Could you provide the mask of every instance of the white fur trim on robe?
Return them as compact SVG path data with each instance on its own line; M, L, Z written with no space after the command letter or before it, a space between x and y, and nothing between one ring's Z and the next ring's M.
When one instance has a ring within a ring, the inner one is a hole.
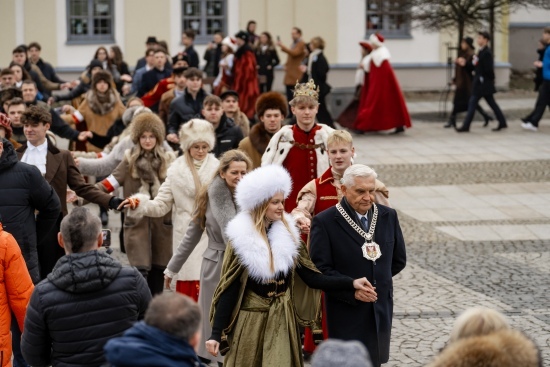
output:
M391 55L389 51L386 46L382 46L372 51L369 55L372 59L372 61L376 67L380 67L383 62L383 61L388 60L388 62L391 58Z
M370 67L372 59L372 58L371 54L369 54L364 57L361 62L361 65L365 73L366 72L370 72ZM361 81L361 85L363 84L364 80L363 78ZM363 75L364 77L364 74Z
M239 213L227 226L226 233L239 260L248 271L249 277L259 282L266 282L274 279L276 275L281 274L287 275L289 271L294 268L298 254L300 235L293 217L287 213L283 214L291 230L292 235L287 229L281 220L273 223L268 233L269 244L267 244L260 234L256 231L253 220L249 212L244 211ZM274 272L271 271L270 264L270 255L269 250L270 246L273 257L273 264Z
M292 142L294 141L292 126L286 125L281 128L271 139L265 152L262 157L262 166L273 164L282 165L290 150L293 146ZM323 144L324 147L315 149L317 161L317 176L319 176L330 167L327 150L327 142L328 136L335 130L324 124L317 124L322 128L315 132L314 141L315 144Z

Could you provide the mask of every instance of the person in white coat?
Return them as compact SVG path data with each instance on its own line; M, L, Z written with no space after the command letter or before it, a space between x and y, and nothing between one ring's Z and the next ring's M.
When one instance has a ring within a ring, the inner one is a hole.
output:
M210 152L214 147L216 140L212 124L204 120L198 119L192 119L181 127L179 134L180 146L184 154L175 160L168 170L166 179L160 188L156 197L152 200L141 194L134 194L122 204L134 209L128 211L128 217L161 217L172 210L174 228L173 233L173 241L174 253L184 237L192 217L195 206L195 199L203 185L207 184L219 168L219 161ZM172 279L176 280L175 287L177 292L185 294L198 301L200 272L200 265L202 261L202 256L207 247L208 236L204 233L199 242L190 255L188 260L178 273L170 273Z

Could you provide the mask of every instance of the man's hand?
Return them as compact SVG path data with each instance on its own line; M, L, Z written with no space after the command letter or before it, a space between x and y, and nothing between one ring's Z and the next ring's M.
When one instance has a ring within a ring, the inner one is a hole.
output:
M122 87L122 95L125 96L129 94L130 94L131 88L131 84L124 84Z
M47 102L49 106L50 105L51 106L55 101L56 100L52 97L49 97Z
M76 194L73 190L67 189L66 198L66 202L68 203L72 203L78 200L78 196Z
M109 209L114 209L120 211L120 209L119 209L123 201L121 198L114 196L110 199L109 204Z
M93 133L90 131L83 131L79 133L78 138L79 141L85 141L89 138L93 138Z
M60 89L63 90L70 89L71 85L71 83L69 82L65 82L67 83L63 83L60 85Z
M130 83L132 82L132 77L128 74L124 74L120 77L120 81L121 80L125 82Z
M172 283L172 278L171 278L166 275L164 275L164 286L166 289L170 289L171 281Z
M538 68L542 68L543 66L543 65L542 61L535 61L534 64L535 67Z
M300 217L296 219L296 221L300 230L303 234L310 234L311 220L305 217Z
M171 133L167 135L166 140L167 140L172 143L176 144L179 143L179 139L177 135L178 134Z
M214 340L209 340L204 344L206 344L206 348L209 353L216 357L218 356L219 348L220 343Z
M377 294L374 287L371 284L366 278L361 278L353 280L353 285L356 290L355 293L355 298L360 301L365 302L373 302L377 300Z
M277 46L282 47L283 47L283 44L280 40L276 42Z

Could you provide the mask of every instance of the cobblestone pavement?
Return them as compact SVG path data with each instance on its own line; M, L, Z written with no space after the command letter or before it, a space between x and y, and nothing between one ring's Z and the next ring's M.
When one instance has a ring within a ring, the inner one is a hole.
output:
M454 320L465 309L474 306L487 306L503 312L510 320L512 326L525 332L540 345L544 360L550 360L550 195L550 121L543 120L538 134L521 131L518 120L510 121L508 130L497 134L475 125L470 134L457 134L434 123L414 122L414 128L401 136L386 136L382 134L354 136L358 162L372 165L380 174L380 178L389 187L392 206L397 209L407 245L408 261L406 269L395 278L395 302L390 361L386 366L422 366L431 360L446 343ZM115 246L119 243L116 237L120 223L115 214L110 214ZM125 262L125 257L116 249L114 254Z

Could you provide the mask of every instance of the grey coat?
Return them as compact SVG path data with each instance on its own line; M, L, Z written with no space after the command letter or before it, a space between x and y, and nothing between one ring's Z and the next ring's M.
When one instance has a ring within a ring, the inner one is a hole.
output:
M199 346L198 355L204 358L222 362L224 357L215 358L206 351L205 346L206 339L210 336L212 331L208 317L214 293L220 279L222 266L227 240L224 232L228 222L236 216L237 209L231 194L224 180L217 176L210 185L208 192L209 199L206 214L206 223L205 227L208 237L208 246L203 255L200 278L199 305L203 314L202 323L202 340ZM204 230L199 224L192 220L183 239L176 250L167 266L167 270L173 274L178 273L200 240Z

